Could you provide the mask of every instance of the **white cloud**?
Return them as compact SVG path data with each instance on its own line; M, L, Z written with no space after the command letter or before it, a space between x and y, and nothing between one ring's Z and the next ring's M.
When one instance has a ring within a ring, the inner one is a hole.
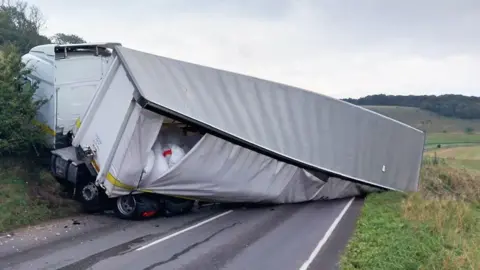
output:
M400 2L374 0L370 1L326 1L305 0L292 1L270 0L226 1L216 0L202 1L188 0L177 1L131 0L66 2L61 0L35 0L30 2L40 7L48 20L47 35L58 32L75 33L90 41L120 41L126 46L165 56L251 75L301 87L336 97L356 97L378 93L401 94L431 94L454 93L470 95L480 95L480 77L476 73L480 68L480 32L478 27L480 20L479 5L473 1L455 1L456 5L452 5L450 1L405 1Z

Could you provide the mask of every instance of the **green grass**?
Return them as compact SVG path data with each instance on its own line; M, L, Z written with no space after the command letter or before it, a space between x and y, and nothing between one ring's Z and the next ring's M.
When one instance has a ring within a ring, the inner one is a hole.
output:
M427 133L427 137L426 142L427 145L436 145L440 144L444 145L455 144L480 144L480 134L476 133L475 134L457 133Z
M480 133L468 134L464 131L471 126L478 133L480 129L480 120L468 120L444 117L434 113L415 108L379 106L366 106L370 109L422 130L427 133L425 159L421 173L419 191L409 194L390 192L371 194L367 197L360 217L357 223L357 228L341 260L341 269L480 269L480 205ZM436 147L440 144L441 148Z
M437 156L444 158L454 158L468 160L480 160L480 146L476 145L474 146L453 147L451 148L437 148L434 153L436 153ZM430 151L427 155L428 155L430 156L434 154Z
M455 148L458 147L474 146L478 146L480 144L478 143L452 143L450 144L441 144L441 149ZM439 144L427 144L426 143L425 148L426 151L439 150L438 145Z
M406 199L401 193L387 193L375 194L371 195L366 199L365 206L362 211L361 219L357 222L357 229L348 246L346 255L342 258L341 263L342 269L386 269L394 270L411 269L419 269L426 262L432 261L432 254L437 254L441 252L442 248L441 240L432 233L428 226L424 225L416 226L402 217L402 211L401 207L402 201Z
M20 227L28 225L32 225L54 218L62 217L70 215L79 211L74 201L62 199L59 195L59 185L51 175L46 171L30 163L1 159L0 162L0 233L5 232Z
M431 157L431 158L435 157L439 158L446 159L449 164L456 167L480 171L480 146L476 145L472 146L467 146L444 148L439 148L433 149L425 153L425 156Z
M445 117L432 112L411 107L389 106L365 106L365 108L369 109L392 118L405 123L416 128L426 131L428 133L462 133L469 127L473 128L475 132L480 132L480 119L471 120L454 118Z
M403 194L391 192L369 195L357 224L357 228L341 260L341 269L480 269L480 208L480 140L480 135L476 134L469 135L464 133L436 133L427 135L427 146L434 146L424 154L426 155L421 173L419 191L411 194ZM443 148L433 148L440 143Z
M468 160L454 159L450 161L449 161L452 165L457 167L471 170L475 170L480 171L480 160Z
M435 165L426 164L422 169L420 191L412 194L404 194L389 192L368 195L360 217L357 223L357 228L341 260L341 269L473 269L480 269L480 203L480 176L471 172L452 167L447 164Z

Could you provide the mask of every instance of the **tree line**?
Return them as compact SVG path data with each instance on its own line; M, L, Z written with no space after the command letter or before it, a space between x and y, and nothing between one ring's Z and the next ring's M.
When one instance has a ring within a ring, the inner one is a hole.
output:
M342 100L356 105L365 106L399 106L414 107L426 110L448 117L452 117L466 119L480 119L480 97L459 95L453 95L453 94L434 96L436 95L421 95L417 96L413 95L391 95L380 94L376 95L371 95L357 99L348 98Z
M33 47L39 45L51 43L61 44L70 43L85 43L86 41L82 38L73 34L58 33L50 37L40 34L41 30L45 27L46 23L42 13L38 7L31 5L24 1L14 1L2 0L0 6L0 47L11 44L16 46L21 55L27 52Z
M60 44L71 43L85 43L86 41L77 35L61 33L48 37L41 34L41 30L45 27L45 21L41 12L37 7L29 5L23 1L16 1L0 0L0 7L0 156L22 155L32 151L32 146L41 146L45 135L38 126L33 125L37 110L43 105L42 101L34 100L35 86L23 84L22 76L28 73L21 61L21 55L25 54L34 46L52 43Z

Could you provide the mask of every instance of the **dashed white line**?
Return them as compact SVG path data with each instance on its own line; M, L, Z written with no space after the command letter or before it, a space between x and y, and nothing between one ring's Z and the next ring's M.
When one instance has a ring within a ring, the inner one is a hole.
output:
M310 265L318 254L323 246L329 238L343 217L344 215L351 205L355 198L354 196L345 206L341 212L334 221L329 228L322 239L319 242L316 247L310 255L309 257L303 264L299 269L300 270L307 270Z
M157 244L165 241L176 236L201 226L214 220L231 213L233 212L233 210L229 210L218 215L212 217L208 219L191 226L184 229L176 232L154 241L146 245L140 247L136 249L136 251L140 251Z

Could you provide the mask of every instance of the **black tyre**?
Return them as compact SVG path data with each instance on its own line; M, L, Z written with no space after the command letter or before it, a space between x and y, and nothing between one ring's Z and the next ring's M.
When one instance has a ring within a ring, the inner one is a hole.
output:
M127 196L122 196L115 199L114 212L118 218L131 220L149 218L153 217L157 215L159 211L159 204L157 200L153 197L148 196L144 195L125 195Z
M169 198L165 198L164 202L163 211L163 215L168 217L183 214L191 211L194 205L194 201L185 199L172 197L167 197Z
M133 219L137 218L138 214L137 213L137 201L134 195L128 195L126 196L121 196L117 198L116 198L115 202L114 211L116 216L122 219Z
M81 203L84 212L90 213L94 213L103 210L102 203L102 198L101 193L99 189L94 182L86 182L88 183L77 184L76 192L75 196L77 200Z

